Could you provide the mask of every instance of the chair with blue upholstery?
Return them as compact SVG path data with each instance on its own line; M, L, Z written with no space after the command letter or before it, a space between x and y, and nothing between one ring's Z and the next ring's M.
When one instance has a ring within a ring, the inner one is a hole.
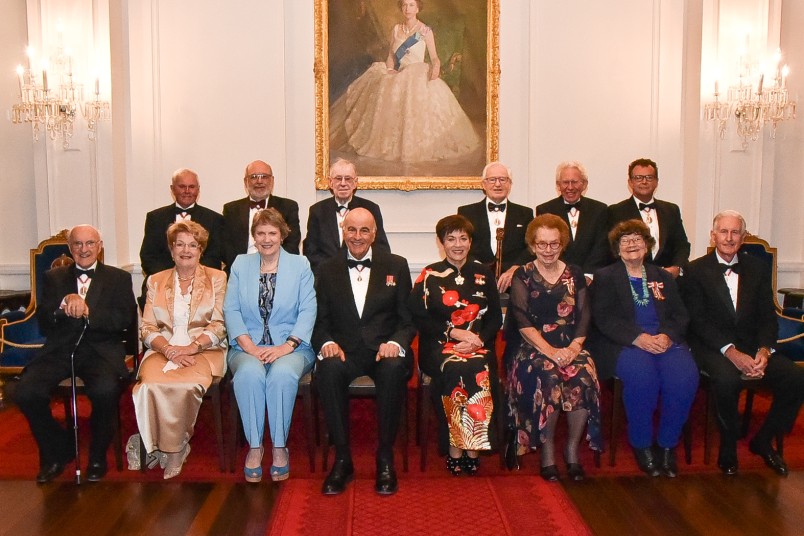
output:
M31 295L30 302L23 313L13 312L0 318L0 402L3 398L3 385L2 378L19 375L45 341L36 318L36 305L40 301L45 272L53 267L73 263L67 242L68 230L64 230L54 236L43 241L35 248L30 250L30 275Z

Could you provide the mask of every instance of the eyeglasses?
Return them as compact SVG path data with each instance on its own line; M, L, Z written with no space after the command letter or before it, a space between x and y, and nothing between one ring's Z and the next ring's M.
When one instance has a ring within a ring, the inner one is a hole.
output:
M75 241L70 243L70 247L76 249L81 249L84 247L90 249L96 246L100 241L91 240L84 242L79 241Z
M639 236L637 237L622 237L619 241L621 245L641 245L645 243L644 239Z
M634 175L630 178L635 182L652 182L658 179L656 175Z
M541 251L545 251L549 249L552 250L558 250L561 246L561 242L534 242L535 248Z
M504 184L510 181L510 177L487 177L483 179L486 182L498 184Z
M351 183L355 181L357 177L351 176L342 176L338 176L330 177L330 180L337 183L338 182Z
M565 181L563 180L558 182L561 187L577 187L582 185L584 181L576 180L569 180Z
M256 174L251 174L245 177L251 181L255 182L259 180L268 180L273 178L273 174L258 173Z
M178 241L173 243L174 247L178 249L184 249L185 247L190 249L191 250L196 250L200 248L200 244L196 243L197 242L188 243L180 242Z

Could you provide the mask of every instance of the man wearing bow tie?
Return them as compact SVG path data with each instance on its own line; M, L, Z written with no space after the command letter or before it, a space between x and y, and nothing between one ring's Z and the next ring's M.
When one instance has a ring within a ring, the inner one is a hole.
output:
M656 240L656 245L649 253L646 261L664 268L677 278L689 259L690 244L683 226L679 207L675 204L655 199L654 194L658 186L658 166L653 160L642 158L634 161L628 166L628 184L634 196L608 207L608 230L612 229L617 223L631 219L642 219L650 229L651 235Z
M208 245L201 258L201 264L220 270L223 260L222 242L223 218L219 213L197 204L197 199L200 193L200 186L197 173L189 169L178 169L172 176L170 190L174 198L175 203L153 210L146 215L144 234L140 254L141 265L144 274L151 275L174 266L167 242L166 233L168 227L175 222L185 220L192 220L203 226L209 233Z
M89 463L85 476L90 481L101 480L107 471L106 452L112 438L123 377L128 376L122 333L136 321L136 310L130 273L105 265L97 260L103 245L99 232L89 225L79 225L70 230L68 242L75 265L55 268L45 272L41 303L37 305L38 322L47 341L24 371L15 393L16 402L28 421L39 449L40 469L36 477L37 483L45 483L59 476L75 455L72 434L54 419L50 409L51 396L58 383L71 376L70 357L86 320L88 324L81 344L75 349L75 374L83 380L92 406Z
M533 210L527 207L510 202L508 198L512 185L512 177L509 168L499 162L493 162L485 166L482 175L482 188L487 196L480 202L459 207L458 214L468 218L474 228L474 233L470 253L477 260L494 268L497 247L496 232L499 227L505 229L502 245L502 273L498 282L498 287L501 293L508 289L513 273L518 266L532 258L525 242L525 233L527 226L534 217Z
M363 208L355 208L347 214L343 223L343 239L347 247L320 265L316 278L317 316L312 343L318 354L315 379L331 440L336 450L335 462L322 487L322 494L333 495L341 493L352 479L354 471L349 440L349 412L348 385L358 376L369 375L376 383L379 444L376 453L376 471L375 492L384 495L396 493L398 487L393 458L393 447L400 421L413 361L410 344L416 332L407 302L412 288L408 263L404 258L373 247L377 229L371 212Z
M244 185L249 195L242 199L226 203L223 208L223 215L225 228L224 259L227 271L239 254L257 252L250 231L251 223L254 215L259 211L268 207L272 207L278 210L290 228L290 233L284 241L282 247L289 253L298 254L301 237L298 204L292 200L273 195L274 177L271 166L259 159L245 167Z
M382 217L379 206L375 202L353 195L359 185L354 164L347 160L339 159L332 164L329 173L329 185L332 196L313 204L310 208L307 224L307 233L303 243L303 253L309 260L312 268L315 272L321 262L336 255L342 246L341 226L348 211L357 208L365 208L373 215L377 228L377 236L373 248L391 250L384 230Z
M556 188L560 197L536 206L536 215L553 214L562 218L571 230L571 240L563 254L563 259L566 263L580 266L589 279L595 270L608 264L609 252L607 241L607 206L603 203L584 196L588 187L588 176L585 168L579 161L561 162L556 169Z
M762 261L739 251L746 234L745 220L737 211L726 210L715 216L710 237L716 250L689 263L682 280L682 292L690 315L689 342L700 367L708 373L715 398L720 432L719 466L726 475L736 474L738 465L736 443L740 433L738 403L741 390L750 384L761 384L773 391L773 401L765 421L749 444L750 451L759 456L779 475L788 475L788 467L779 453L772 446L771 441L779 432L790 433L804 397L804 370L773 349L777 341L778 327L773 295L771 269Z

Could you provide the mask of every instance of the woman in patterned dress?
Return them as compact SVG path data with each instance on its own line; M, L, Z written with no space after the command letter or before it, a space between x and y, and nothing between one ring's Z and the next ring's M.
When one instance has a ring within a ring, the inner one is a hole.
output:
M488 267L468 258L473 232L473 225L463 216L453 215L441 219L436 225L436 233L445 253L445 259L426 267L417 280L412 291L410 303L419 332L419 365L422 371L432 378L432 390L439 421L439 448L443 452L448 450L447 467L456 477L462 473L475 474L479 468L478 451L491 449L489 426L494 409L493 396L497 388L496 360L494 343L502 322L500 303L494 275Z
M584 274L578 266L564 264L559 258L569 242L569 228L559 216L544 214L534 219L527 228L526 240L537 259L516 270L512 283L510 312L523 338L510 369L508 387L509 410L517 429L518 454L541 447L541 476L547 481L557 481L559 477L554 445L555 428L561 411L566 412L569 432L564 454L568 476L574 480L583 480L584 472L578 457L578 447L585 427L592 449L601 449L599 387L594 363L584 345L591 317Z

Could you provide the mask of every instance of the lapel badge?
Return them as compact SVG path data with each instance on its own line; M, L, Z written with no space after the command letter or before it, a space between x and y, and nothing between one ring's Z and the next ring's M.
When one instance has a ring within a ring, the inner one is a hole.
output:
M387 275L386 278L386 286L390 287L394 287L396 286L396 282L395 277L394 275Z

